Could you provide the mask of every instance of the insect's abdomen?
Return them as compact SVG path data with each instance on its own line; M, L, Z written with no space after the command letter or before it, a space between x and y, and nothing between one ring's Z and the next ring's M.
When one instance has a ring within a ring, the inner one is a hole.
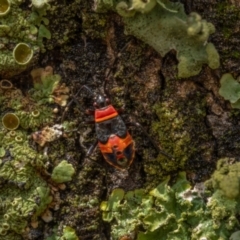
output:
M98 142L98 145L102 153L105 160L110 164L115 167L119 169L123 169L129 167L133 161L135 154L135 149L134 142L130 134L127 131L127 134L125 138L121 138L114 134L111 135L108 140L106 144L102 144L101 142Z

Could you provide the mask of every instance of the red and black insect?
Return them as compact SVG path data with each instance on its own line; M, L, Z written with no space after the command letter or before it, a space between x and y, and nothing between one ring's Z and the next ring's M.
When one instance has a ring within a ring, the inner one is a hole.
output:
M96 140L87 152L87 156L90 156L98 145L101 152L105 160L111 165L118 169L125 169L129 167L132 163L134 159L135 155L135 143L127 128L129 126L135 126L142 130L144 134L152 143L157 150L161 153L169 158L173 158L161 150L141 126L138 122L131 122L125 123L119 114L119 111L114 108L110 101L110 95L106 87L107 80L105 80L104 87L104 94L95 95L88 86L84 85L82 86L74 97L74 98L84 89L88 91L94 98L94 102L93 105L95 109L87 110L87 113L94 115L94 121L89 121L88 123L95 123Z

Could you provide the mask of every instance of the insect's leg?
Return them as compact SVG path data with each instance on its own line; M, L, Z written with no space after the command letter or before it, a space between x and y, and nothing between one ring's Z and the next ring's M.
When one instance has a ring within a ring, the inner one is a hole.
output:
M86 154L87 157L89 157L94 151L97 146L98 142L98 140L95 140L95 141L88 150Z
M84 112L88 115L94 115L95 113L95 109L88 109Z
M80 125L91 124L95 124L95 120L87 120L81 123L83 124Z
M81 87L80 88L74 96L73 94L71 101L69 101L69 102L65 108L62 115L61 120L61 122L63 122L65 118L66 112L67 112L69 108L72 104L74 101L80 108L81 106L79 102L78 103L77 97L82 90L84 89L93 96L94 96L94 94L90 88L88 86L84 85Z
M69 102L65 108L62 115L61 120L61 122L63 122L65 118L65 116L67 112L69 109L69 108L72 104L74 102L80 107L81 107L79 102L77 101L76 96L73 96L71 100L70 102L69 100Z
M90 158L92 157L90 157L96 148L98 143L98 140L96 140L91 146L88 150L86 154L86 158L95 164L96 164L106 169L106 166L101 163L100 163L97 161Z
M98 142L97 138L95 141L88 150L86 156L88 157L92 154L96 147ZM95 121L93 120L87 120L83 122L81 123L83 124L95 124ZM80 140L79 138L80 145L82 145Z
M104 93L107 97L109 100L110 102L111 96L109 90L107 86L107 85L109 82L109 77L107 77L109 76L105 77L104 86L103 85Z
M140 123L136 122L130 122L126 123L126 126L134 126L140 129L143 133L148 139L152 144L158 152L170 159L174 160L173 156L172 156L165 152L161 150L154 140L151 137L142 126Z
M118 113L118 114L122 114L125 110L125 109L121 107L122 108L116 109Z

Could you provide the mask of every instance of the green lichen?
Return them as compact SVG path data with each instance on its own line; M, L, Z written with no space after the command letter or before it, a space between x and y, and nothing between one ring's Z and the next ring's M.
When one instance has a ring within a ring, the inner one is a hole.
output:
M5 15L9 12L10 8L10 2L7 0L1 0L0 3L1 8L0 9L0 15L1 17Z
M45 27L49 23L45 19L46 11L49 5L45 5L42 9L32 8L27 9L22 7L21 1L17 1L11 0L9 12L5 15L1 17L1 23L0 30L1 42L0 46L1 50L0 59L0 75L7 78L18 74L27 68L31 62L31 55L28 59L24 64L19 63L13 55L14 47L18 45L21 42L27 44L30 48L29 52L37 54L40 48L44 49L43 48L43 36L38 36L39 29L42 23Z
M135 15L135 10L131 10L126 2L119 2L116 6L116 10L118 14L124 17L131 17Z
M186 179L185 173L181 172L178 176L177 181L171 186L169 185L170 177L167 178L155 188L148 193L141 189L136 190L125 193L122 189L115 189L111 194L108 201L102 202L101 209L103 212L103 220L111 223L111 236L113 240L119 239L123 236L133 235L137 233L136 240L161 240L186 239L197 240L201 239L222 240L228 239L230 233L236 226L236 217L233 216L237 212L234 206L228 208L224 215L214 215L216 209L222 206L221 202L216 202L214 208L210 201L207 205L201 197L201 192L196 188L192 189L189 183ZM229 217L229 221L224 222L225 217Z
M6 113L2 118L2 123L5 128L9 130L13 130L17 129L20 123L20 121L17 115L12 113Z
M17 111L17 113L20 119L20 126L25 129L31 129L34 131L36 130L41 126L48 124L46 123L51 124L53 121L53 116L52 109L46 106L39 106L38 108L39 114L38 116L34 116L32 111L28 113L30 114L26 114L26 111L20 111L22 110Z
M67 226L65 226L63 230L63 235L61 239L59 240L77 240L79 239L75 232L76 231L72 228Z
M214 229L221 229L225 228L229 231L234 229L239 226L239 222L235 214L240 210L239 200L240 196L239 188L240 180L240 162L235 162L234 164L234 159L224 158L219 160L218 159L217 167L216 171L215 171L210 179L205 183L207 188L212 191L213 195L208 201L207 206L211 211L211 216L213 220L213 225Z
M49 95L51 90L47 90L39 88L38 90L34 89L30 89L28 96L24 96L21 90L13 88L7 89L1 89L0 87L0 92L3 98L2 101L2 110L3 112L6 108L10 108L19 119L20 121L20 126L25 129L31 129L35 131L37 130L37 128L49 123L49 124L53 122L54 115L52 111L52 108L46 105L39 105L43 102L47 102L52 100L52 96ZM40 114L36 114L36 108L39 113Z
M48 183L46 181L46 176L50 177L47 171L46 163L51 161L53 165L64 155L64 144L59 144L54 148L58 151L53 151L48 155L40 150L36 151L33 141L30 136L31 130L39 129L44 125L48 125L52 123L53 117L52 107L48 105L39 105L38 100L32 97L37 91L41 91L42 84L38 89L33 89L29 92L23 92L8 82L4 85L1 81L0 90L1 101L0 104L0 112L13 112L19 116L20 124L18 128L14 130L9 130L4 127L1 120L0 125L0 183L1 187L0 192L0 233L6 240L19 239L23 239L31 221L36 222L38 217L45 211L53 199ZM46 93L42 97L50 98ZM70 166L66 166L68 170ZM39 96L39 101L42 101Z
M182 4L165 1L156 0L142 1L136 0L130 5L124 1L118 3L114 2L112 6L106 5L106 9L110 8L117 11L123 18L125 25L125 30L126 34L130 34L135 36L151 46L163 56L171 49L175 49L177 53L177 58L179 62L178 67L178 77L183 78L193 76L198 74L201 70L203 64L208 64L211 68L215 69L219 67L219 56L213 44L207 43L207 41L210 35L215 32L214 26L201 18L201 16L196 13L192 13L188 16L184 13L184 9ZM104 6L104 2L100 2L98 6L101 10Z
M42 42L44 38L49 39L51 39L51 33L47 28L45 25L41 24L39 27L38 34L38 41L41 42Z
M2 147L0 147L0 157L3 157L6 153L5 149Z
M219 90L219 94L225 99L230 101L232 107L238 109L240 109L240 83L234 79L232 75L229 73L223 75L220 81L221 86Z
M0 191L1 219L1 226L6 225L8 229L5 228L7 234L13 232L17 234L23 234L28 223L29 217L36 218L43 212L51 201L50 190L48 186L38 173L38 169L43 168L45 160L43 155L39 154L28 145L27 138L27 133L19 130L7 132L1 130L0 134L1 136L1 144L4 149L5 153L1 158L1 165L0 172L1 184L3 184ZM11 154L11 160L7 159L9 158L8 154ZM22 140L16 142L16 138Z
M39 216L38 213L40 213L39 202L42 209L46 209L47 205L43 204L47 202L45 200L36 190L38 186L45 186L45 188L49 188L46 184L40 177L35 175L31 177L34 178L34 181L31 181L31 185L23 190L16 184L22 184L15 182L16 186L11 186L5 187L0 190L1 196L0 202L1 208L1 221L0 225L2 228L2 230L5 229L6 233L5 235L12 233L22 234L25 230L28 223L29 216L35 217Z
M72 177L75 172L75 171L72 165L66 162L68 161L64 160L63 159L53 170L53 172L51 176L52 180L58 183L62 183L64 182L71 181Z
M40 216L40 214L44 212L44 211L47 207L52 201L53 198L52 197L50 194L50 190L48 186L40 186L36 188L36 193L37 193L41 200L35 213L34 217Z
M135 231L141 224L141 219L143 218L151 211L152 207L153 201L152 197L145 193L143 189L139 189L132 191L130 191L125 194L122 189L114 189L109 198L108 202L102 202L100 207L103 212L103 220L108 222L112 222L116 221L116 223L111 224L112 231L111 232L112 238L115 240L121 237L131 233ZM122 213L121 211L122 208Z
M131 8L128 10L134 10L138 12L145 13L149 12L150 11L154 8L157 3L156 0L149 0L145 1L137 0L133 0L132 3Z
M29 45L24 43L18 43L13 50L13 57L16 63L20 65L25 65L29 64L32 59L33 55L33 51Z
M61 80L61 76L57 74L48 74L50 75L40 76L40 80L37 82L34 81L34 89L33 89L30 91L29 92L34 100L39 102L38 103L39 105L47 103L52 103L54 102L54 98L53 93L59 85L59 83Z
M76 234L74 229L68 226L64 226L62 236L58 236L57 232L56 234L56 229L54 229L54 234L49 237L48 236L46 240L79 240L78 236Z
M32 3L34 7L40 9L44 8L47 4L49 0L32 0Z
M212 187L215 190L220 190L224 196L230 199L238 199L239 196L240 198L240 190L239 186L240 182L240 163L237 162L232 164L231 162L232 160L228 158L223 158L218 161L217 168L210 180L206 183L208 187Z

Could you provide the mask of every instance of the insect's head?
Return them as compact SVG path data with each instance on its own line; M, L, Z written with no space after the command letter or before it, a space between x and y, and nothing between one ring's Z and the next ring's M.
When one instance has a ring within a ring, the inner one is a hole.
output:
M102 108L108 106L110 103L110 99L104 94L105 95L101 94L99 94L95 96L94 99L94 103L93 105L97 108Z

